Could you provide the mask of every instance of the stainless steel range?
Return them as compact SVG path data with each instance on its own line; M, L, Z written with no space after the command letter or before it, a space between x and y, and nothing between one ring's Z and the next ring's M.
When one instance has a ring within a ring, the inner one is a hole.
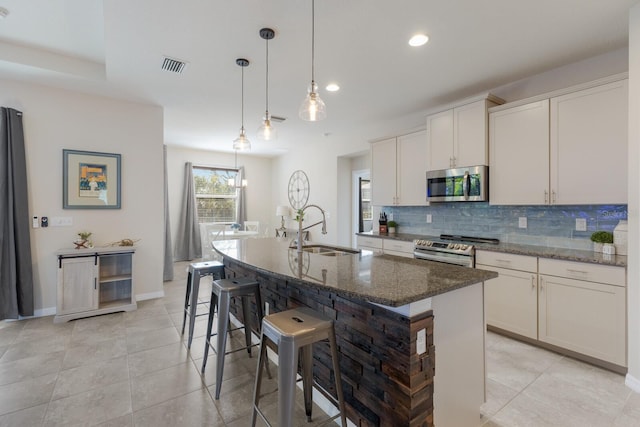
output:
M498 244L500 240L496 239L468 236L446 235L442 234L439 240L434 240L418 239L414 240L414 258L440 262L474 268L475 266L475 248L474 243L483 243Z

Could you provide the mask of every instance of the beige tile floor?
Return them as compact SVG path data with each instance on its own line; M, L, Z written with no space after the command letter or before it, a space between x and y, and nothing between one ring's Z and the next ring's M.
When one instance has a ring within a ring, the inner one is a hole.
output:
M212 398L215 385L215 359L210 358L204 376L200 375L206 332L206 316L197 317L194 342L190 351L186 347L186 337L180 335L186 276L184 263L176 263L176 280L165 283L165 298L140 302L138 310L78 320L54 326L51 317L0 323L0 426L189 426L222 426L237 427L250 425L252 395L256 358L249 359L243 351L227 356L221 396L217 401ZM640 426L640 396L624 387L624 377L490 333L487 341L488 401L482 408L484 426ZM270 420L275 420L277 404L276 381L265 377L262 406ZM328 417L316 407L313 424L306 423L300 392L296 410L296 426L315 426ZM241 334L235 333L230 345L240 347L243 341ZM201 296L208 294L204 280Z

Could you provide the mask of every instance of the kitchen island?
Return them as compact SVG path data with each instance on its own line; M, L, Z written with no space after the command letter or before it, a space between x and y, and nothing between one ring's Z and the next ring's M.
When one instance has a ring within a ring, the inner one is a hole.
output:
M327 255L305 252L299 254L288 239L268 238L215 242L215 249L222 255L228 277L254 277L260 284L261 292L272 313L300 306L308 306L335 320L340 357L341 373L348 418L357 426L431 426L479 425L481 421L479 408L484 400L485 373L484 350L484 335L485 331L483 289L483 281L496 277L496 273L419 260L363 252ZM315 344L314 349L314 375L321 386L333 395L331 362L327 344ZM242 311L239 305L234 305L231 312L242 321Z

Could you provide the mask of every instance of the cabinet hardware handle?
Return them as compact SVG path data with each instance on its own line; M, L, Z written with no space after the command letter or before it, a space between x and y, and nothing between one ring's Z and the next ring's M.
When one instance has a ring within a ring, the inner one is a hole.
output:
M544 202L545 204L548 203L548 191L546 190L544 190Z
M94 290L97 290L97 278L94 277Z
M588 274L588 272L587 271L571 269L567 269L567 271L571 273Z
M502 263L506 263L510 264L511 262L510 260L502 259L496 259L496 262Z
M532 275L531 278L531 282L532 290L535 289L535 276Z
M541 293L542 293L544 285L544 281L542 277L540 277L539 282L540 287L539 285L540 294Z
M555 204L556 202L556 192L554 191L552 191L552 202L550 203Z

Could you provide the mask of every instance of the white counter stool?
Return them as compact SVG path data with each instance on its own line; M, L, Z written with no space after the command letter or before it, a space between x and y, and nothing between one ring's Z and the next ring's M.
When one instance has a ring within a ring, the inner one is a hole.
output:
M223 376L225 356L227 354L246 349L251 358L251 347L259 345L251 343L251 329L249 324L252 314L249 304L249 297L254 296L256 302L257 330L261 330L261 321L263 317L263 308L258 281L250 278L233 278L213 281L204 355L201 371L204 375L210 346L216 354L216 384L215 399L219 399ZM229 329L229 321L230 301L232 297L241 297L244 322L244 327ZM246 347L244 347L226 352L227 332L244 328ZM217 332L212 334L212 326L216 310L218 314ZM211 342L211 336L216 336L216 347Z
M311 421L312 404L313 366L312 343L328 339L330 346L336 387L337 401L327 392L323 393L338 406L340 413L331 419L341 416L341 426L346 427L346 416L339 365L334 325L333 321L307 307L298 308L269 315L263 318L260 347L260 352L254 390L254 402L252 418L252 426L256 425L256 417L258 413L267 425L271 425L258 407L260 396L260 391L262 376L262 368L267 358L267 339L271 340L276 346L278 350L279 365L278 370L278 427L290 427L294 425L293 416L294 412L297 369L299 351L302 358L302 375L305 410L308 421Z
M188 268L187 282L183 318L182 330L181 334L184 335L187 315L189 316L189 325L188 348L190 348L192 341L195 322L195 318L204 315L208 313L196 314L198 304L207 304L208 301L198 302L199 286L201 277L205 276L212 275L214 279L225 279L224 265L218 261L208 261L206 262L191 263Z

